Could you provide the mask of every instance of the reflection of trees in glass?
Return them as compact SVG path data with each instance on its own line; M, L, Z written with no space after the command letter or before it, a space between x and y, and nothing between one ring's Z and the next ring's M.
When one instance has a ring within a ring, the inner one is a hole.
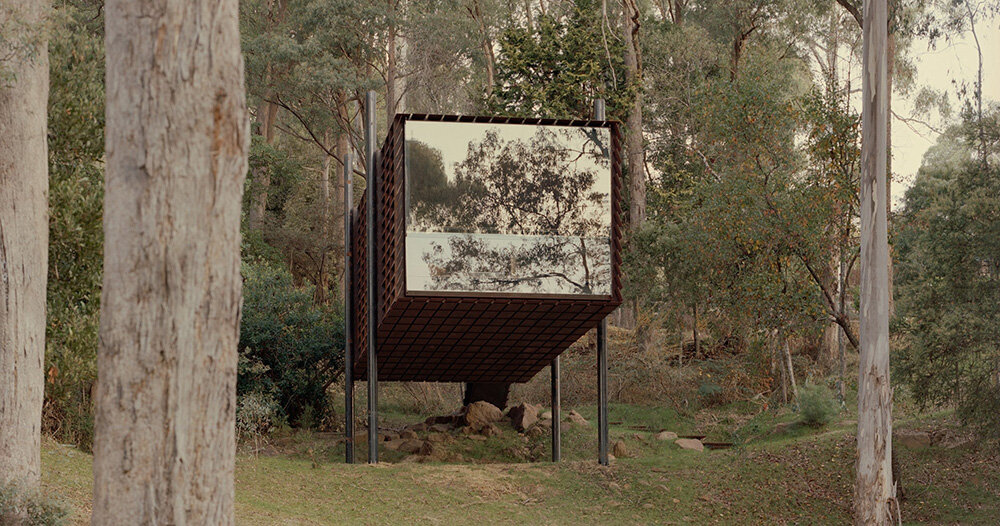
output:
M598 188L598 181L608 186L610 166L608 155L609 131L602 128L539 127L529 139L504 139L502 126L490 127L480 142L470 141L465 159L455 163L454 181L448 182L440 152L414 140L408 141L408 179L410 186L409 231L461 233L448 239L446 247L431 241L422 258L431 271L431 290L601 294L610 292L610 187ZM507 234L524 237L501 241L491 235L489 240L475 234Z
M428 290L454 290L465 291L600 294L610 293L610 245L607 239L561 236L544 236L537 238L521 238L517 241L497 244L485 236L474 234L460 234L448 239L447 246L434 242L428 244L422 256L432 275Z

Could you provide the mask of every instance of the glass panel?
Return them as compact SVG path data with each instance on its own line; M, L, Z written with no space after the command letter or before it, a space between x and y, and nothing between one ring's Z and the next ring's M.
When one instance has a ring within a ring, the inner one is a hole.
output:
M609 128L407 121L405 151L407 226L406 244L407 288L412 291L611 295L611 136Z

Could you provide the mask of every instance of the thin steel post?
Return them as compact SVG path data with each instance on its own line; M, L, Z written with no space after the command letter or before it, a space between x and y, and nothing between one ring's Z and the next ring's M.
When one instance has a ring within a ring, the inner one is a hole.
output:
M597 331L598 379L598 422L599 444L599 464L604 465L609 465L608 454L608 420L607 367L607 318L600 320ZM604 99L596 99L594 103L594 120L606 120L606 105Z
M598 379L598 393L599 397L598 420L599 444L599 463L605 466L609 464L608 455L608 416L607 369L607 318L600 320L597 330Z
M378 185L376 158L376 124L375 91L366 92L364 124L367 188L367 225L366 234L367 238L368 300L368 344L367 354L368 398L368 463L378 463L378 390L376 350L377 322L378 315L376 254L377 244L376 233Z
M604 99L597 99L594 101L593 110L594 113L593 118L596 120L606 120L606 105Z
M560 370L560 358L556 355L551 364L551 396L552 430L552 462L558 462L561 460L561 393Z
M347 153L343 159L344 169L344 194L343 199L344 221L344 251L345 255L344 276L344 294L345 360L344 364L345 386L345 462L350 464L354 463L354 393L353 364L354 358L353 349L354 313L352 277L353 260L352 225L353 210L352 175L353 157L351 153Z

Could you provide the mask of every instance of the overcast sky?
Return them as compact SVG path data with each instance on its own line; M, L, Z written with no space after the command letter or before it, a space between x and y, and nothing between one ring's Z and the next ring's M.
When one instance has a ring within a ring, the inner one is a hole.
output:
M914 94L923 86L948 93L952 108L952 120L957 119L961 104L954 81L968 83L970 94L977 74L978 62L976 46L971 33L952 35L949 41L941 38L934 49L930 49L926 40L915 41L910 50L917 69L917 76ZM937 134L925 126L893 120L893 170L898 182L892 186L893 208L898 206L918 169L925 151L936 141ZM985 101L1000 102L1000 21L996 19L977 23L977 29L983 53L984 74L983 91ZM913 109L912 97L906 98L894 94L893 111L902 117L911 116ZM921 119L940 129L949 123L935 112Z

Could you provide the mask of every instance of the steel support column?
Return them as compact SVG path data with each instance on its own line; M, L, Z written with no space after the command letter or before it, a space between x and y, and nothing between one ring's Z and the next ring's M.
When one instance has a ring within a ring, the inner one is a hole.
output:
M557 355L553 360L551 364L551 387L552 439L552 462L559 462L561 459L561 393L560 370L560 359Z
M353 157L351 153L347 153L343 158L344 193L343 197L344 223L344 251L345 255L344 278L344 293L345 359L344 365L345 385L345 463L354 463L354 416L353 345L354 317L353 290L351 276L353 254L352 229L353 198L352 189L352 173Z
M606 318L600 321L597 332L598 378L598 423L599 445L599 464L604 465L609 465L608 452L608 411L607 406L608 402L607 383L607 322ZM598 99L594 101L593 113L596 120L606 120L606 107L604 99Z
M604 465L609 465L608 448L608 421L607 360L607 319L602 319L597 329L598 380L598 422L599 444L599 464Z
M376 161L376 97L374 91L367 91L365 101L364 127L367 187L367 234L368 304L368 344L367 354L368 398L368 463L378 463L378 388L376 350L376 342L378 321L377 282L378 273L376 252L378 245L376 234L377 216L376 212L378 195L378 179Z

